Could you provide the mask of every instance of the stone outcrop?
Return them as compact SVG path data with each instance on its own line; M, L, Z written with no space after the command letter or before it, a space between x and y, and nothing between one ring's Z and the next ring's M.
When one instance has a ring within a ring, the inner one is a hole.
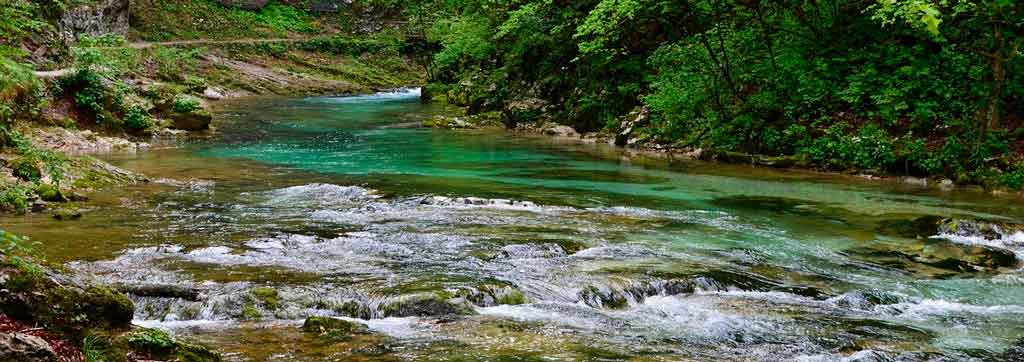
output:
M5 334L0 332L0 361L39 362L57 362L58 356L48 343L42 338L30 335L19 333Z
M51 331L78 335L91 328L126 328L130 325L134 312L134 304L123 295L105 286L71 277L40 266L29 267L23 262L17 263L0 260L0 288L7 292L0 294L0 311L12 318L34 324ZM75 316L74 320L66 316Z
M67 10L59 20L58 27L61 39L66 44L70 45L83 35L96 36L104 34L114 34L127 37L129 29L129 10L130 0L100 0L87 5L80 6Z

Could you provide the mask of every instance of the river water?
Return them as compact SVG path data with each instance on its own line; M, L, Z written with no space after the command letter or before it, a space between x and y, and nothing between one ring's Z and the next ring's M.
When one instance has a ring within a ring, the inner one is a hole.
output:
M1018 199L870 182L855 178L626 156L606 146L573 144L494 131L452 131L418 128L424 118L451 110L419 103L416 89L360 97L246 100L228 105L218 114L216 135L135 154L101 156L118 166L147 174L154 182L96 193L82 220L59 222L40 214L0 220L9 230L35 238L47 258L124 285L174 285L201 292L199 298L136 297L136 323L199 339L223 350L230 361L985 361L999 354L1024 335L1024 277L1019 262L996 264L972 256L997 251L1012 257L1024 248L1024 234L991 239L945 235L919 217L965 217L1021 222L1024 210ZM335 316L365 324L375 333L331 340L302 333L298 328L306 316Z

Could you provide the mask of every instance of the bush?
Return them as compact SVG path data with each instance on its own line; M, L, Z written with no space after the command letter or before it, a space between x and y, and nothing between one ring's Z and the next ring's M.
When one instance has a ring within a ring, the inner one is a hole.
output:
M172 107L172 111L180 113L188 113L196 110L200 108L200 104L198 100L193 97L189 96L177 96L173 102Z
M125 112L123 124L126 129L138 131L152 128L155 124L154 122L145 109L139 106L132 106Z
M1007 172L1006 172L1000 177L999 181L1002 185L1012 189L1021 189L1024 185L1024 162L1022 162L1017 164Z
M0 209L2 209L19 213L23 213L27 210L29 194L30 194L29 190L25 187L13 184L0 184Z

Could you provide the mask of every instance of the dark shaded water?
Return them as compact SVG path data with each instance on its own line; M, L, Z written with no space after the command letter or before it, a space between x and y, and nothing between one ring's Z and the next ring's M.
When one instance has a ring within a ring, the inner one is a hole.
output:
M991 359L1024 334L1024 275L1017 266L998 267L977 258L979 243L1011 255L1024 248L1024 235L1008 235L999 240L915 234L904 223L922 216L960 216L1020 221L1024 211L1018 200L965 193L952 194L815 174L630 158L602 146L566 144L497 132L440 131L415 127L426 117L448 110L417 103L414 91L360 97L257 100L234 104L223 112L214 138L136 155L109 156L114 164L151 175L157 182L99 193L83 220L60 223L41 216L4 219L2 224L44 243L48 257L118 282L175 284L204 290L203 301L137 297L137 322L201 338L229 352L229 361L426 360L527 361L531 360L836 361L965 361ZM340 316L366 324L381 334L331 342L300 333L297 325L310 314ZM431 310L418 316L398 316L386 305L426 296L473 309L476 315L453 318ZM272 305L253 295L256 287L272 287L278 298Z

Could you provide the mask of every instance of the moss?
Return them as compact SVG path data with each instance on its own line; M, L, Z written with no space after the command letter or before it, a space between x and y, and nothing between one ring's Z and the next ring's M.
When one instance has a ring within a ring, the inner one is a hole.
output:
M248 303L242 308L240 317L245 320L258 320L262 318L261 312L251 303Z
M10 161L8 165L12 170L12 171L15 176L28 181L36 181L41 179L42 175L36 159L31 157L25 157L23 156Z
M275 289L268 287L260 287L250 290L249 294L252 298L263 307L268 310L273 311L277 310L278 306L278 293Z
M76 336L83 336L87 330L97 328L112 329L128 327L134 314L134 304L124 295L102 285L84 285L36 264L26 263L15 264L5 260L0 265L0 273L3 283L2 288L10 292L0 294L0 308L13 318L32 322L49 329Z
M176 342L174 338L165 332L155 329L139 329L125 336L127 342L137 350L149 352L155 354L168 354L176 346Z
M355 334L364 334L369 333L368 328L363 324L335 318L314 316L307 318L302 327L303 331L309 333L318 333L322 335L339 336L345 336Z
M39 197L39 198L45 201L56 202L63 202L67 201L66 197L63 194L57 187L49 184L44 184L40 184L35 187L35 192Z
M524 295L519 289L513 289L508 292L497 297L496 303L500 305L518 305L526 303L526 299Z
M140 355L151 357L151 359L175 361L180 362L220 362L222 359L220 355L204 345L181 340L165 332L154 329L137 327L113 339L113 342L102 346L104 361L111 362L118 362L134 360Z
M439 293L429 293L400 297L389 301L383 304L380 308L380 312L387 317L404 317L417 316L421 317L430 316L459 315L471 315L475 314L474 309L470 306L463 303L459 303L449 300L450 296L442 295Z

